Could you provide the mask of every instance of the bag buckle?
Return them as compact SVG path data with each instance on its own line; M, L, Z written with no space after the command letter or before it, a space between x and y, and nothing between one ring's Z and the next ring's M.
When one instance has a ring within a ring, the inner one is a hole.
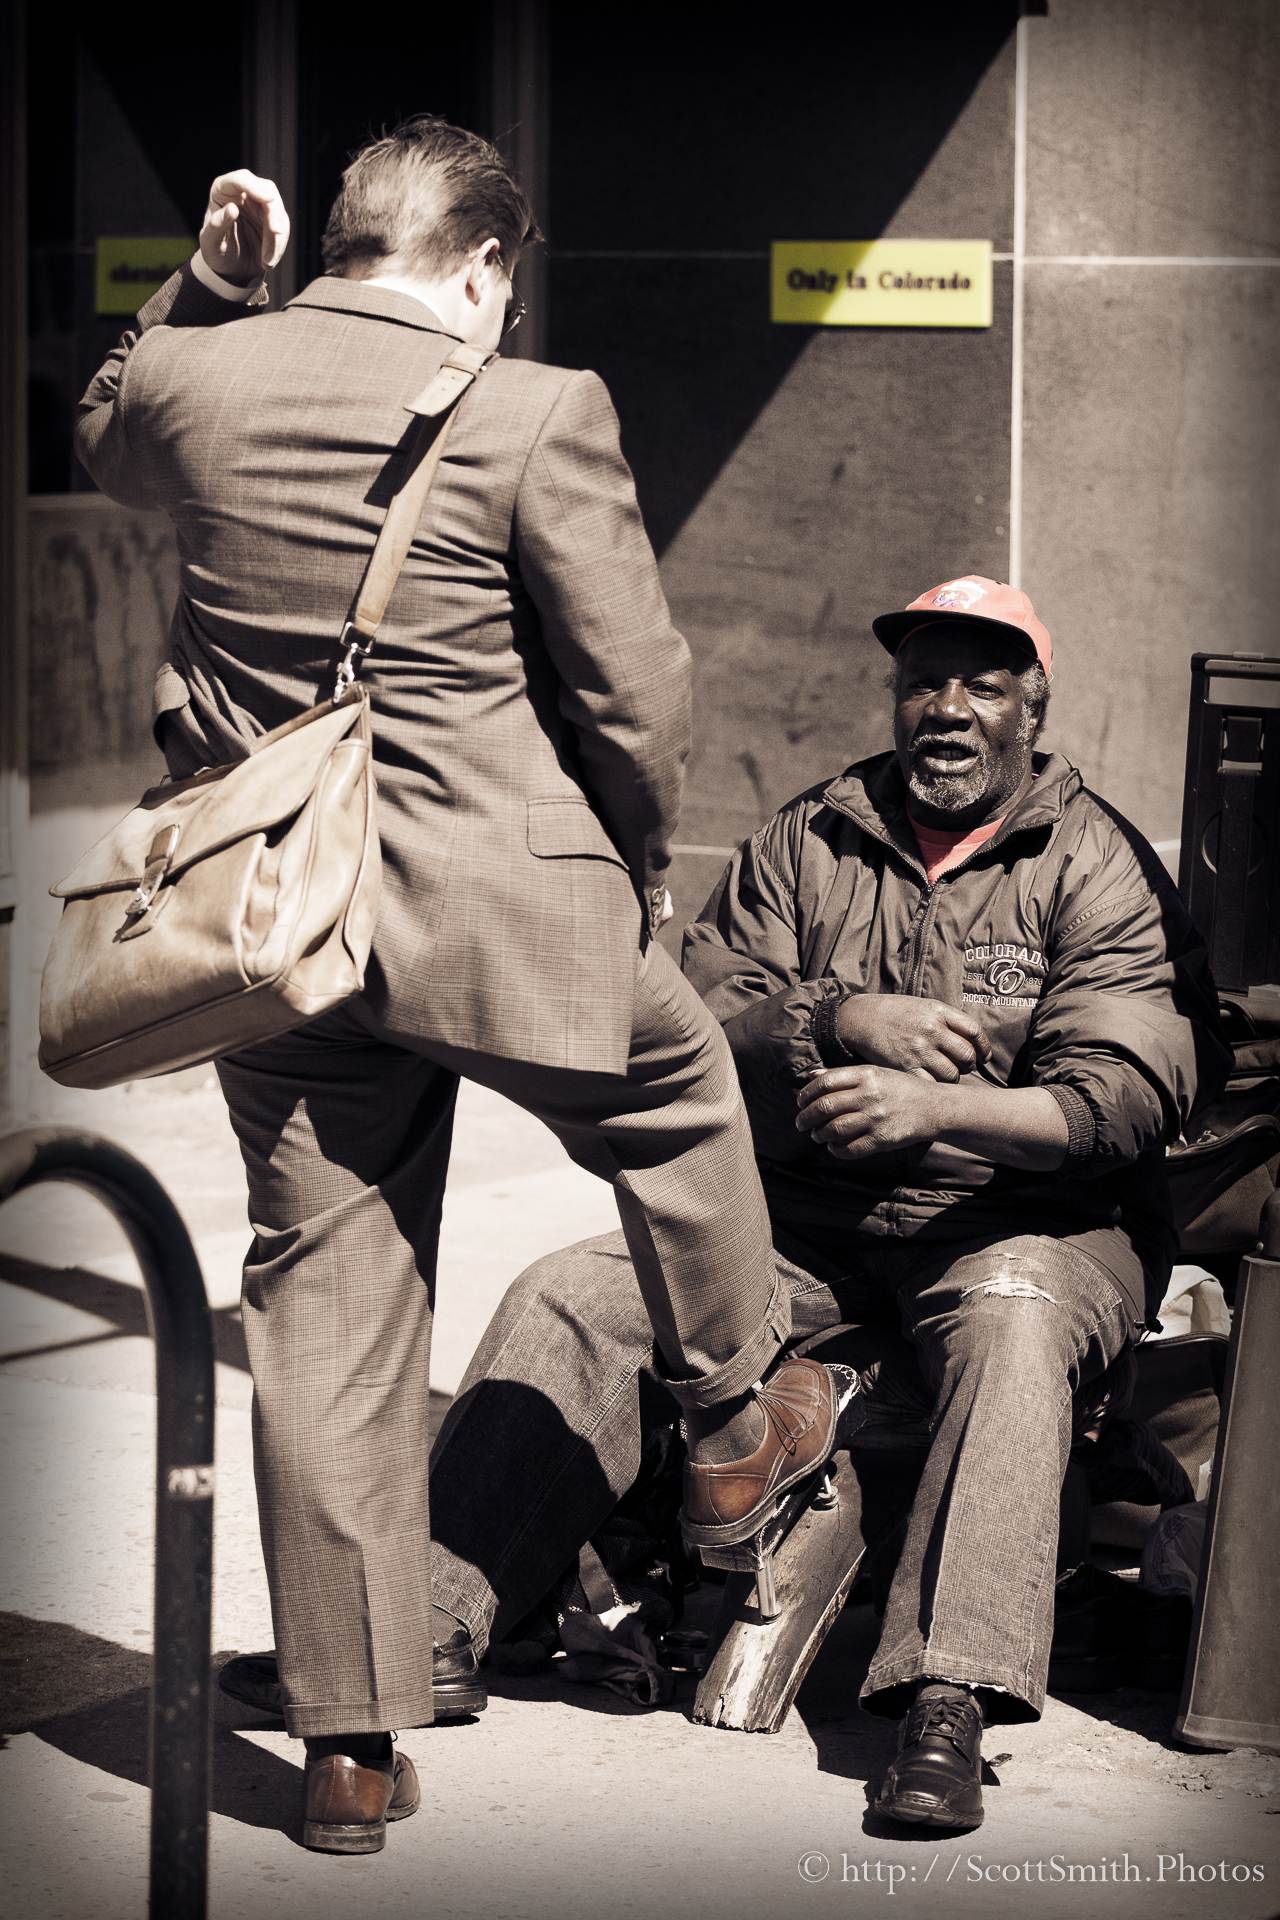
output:
M338 704L353 685L361 664L373 649L373 637L363 635L353 622L349 621L344 624L339 643L343 651L337 667L332 700L333 705Z
M127 917L136 918L145 915L150 909L172 864L181 835L181 827L172 823L156 835L149 850L143 877L126 906Z

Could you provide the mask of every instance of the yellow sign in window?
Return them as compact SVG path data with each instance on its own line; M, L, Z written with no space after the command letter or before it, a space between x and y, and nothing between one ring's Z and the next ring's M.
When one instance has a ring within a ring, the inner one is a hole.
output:
M98 315L133 315L171 275L191 258L195 243L190 237L109 237L98 237L96 245L96 282L95 310Z
M992 324L992 250L990 241L896 240L821 242L774 242L772 249L772 320L777 323L834 326L986 328Z

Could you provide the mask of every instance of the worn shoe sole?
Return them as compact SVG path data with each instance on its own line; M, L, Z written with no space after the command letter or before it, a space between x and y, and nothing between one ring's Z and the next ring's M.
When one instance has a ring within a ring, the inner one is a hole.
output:
M410 1803L389 1806L383 1819L375 1823L341 1824L311 1821L305 1821L303 1827L303 1842L308 1849L347 1854L368 1854L383 1850L386 1843L386 1826L388 1822L404 1819L417 1812L421 1804L420 1787Z
M784 1504L801 1511L807 1499L817 1487L828 1461L826 1454L817 1465L811 1463L778 1483L763 1501L736 1522L714 1523L693 1523L682 1517L682 1528L685 1540L692 1547L730 1547L750 1541L776 1517L780 1517Z
M873 1811L880 1817L915 1825L925 1825L952 1832L973 1831L983 1823L985 1811L980 1805L972 1814L962 1815L944 1810L933 1797L906 1789L901 1792L893 1791L881 1794L874 1803Z
M433 1683L433 1716L435 1723L477 1715L485 1711L488 1704L487 1688L479 1677L473 1680L460 1682L455 1686Z

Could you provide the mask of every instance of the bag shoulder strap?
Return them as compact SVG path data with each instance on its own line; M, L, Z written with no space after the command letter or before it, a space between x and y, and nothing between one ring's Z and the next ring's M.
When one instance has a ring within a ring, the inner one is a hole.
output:
M405 479L391 500L364 575L353 616L344 626L340 641L344 652L338 666L333 698L336 703L348 691L363 660L368 656L410 547L438 466L458 402L495 356L460 343L453 347L435 375L406 407L420 422Z

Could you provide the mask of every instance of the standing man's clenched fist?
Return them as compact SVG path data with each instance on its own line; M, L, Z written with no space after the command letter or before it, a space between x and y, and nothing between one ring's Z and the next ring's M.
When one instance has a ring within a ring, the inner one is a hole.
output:
M267 269L277 266L285 254L290 234L290 219L275 183L242 167L214 178L199 238L199 250L207 266L216 274L236 284L247 285L260 278Z

